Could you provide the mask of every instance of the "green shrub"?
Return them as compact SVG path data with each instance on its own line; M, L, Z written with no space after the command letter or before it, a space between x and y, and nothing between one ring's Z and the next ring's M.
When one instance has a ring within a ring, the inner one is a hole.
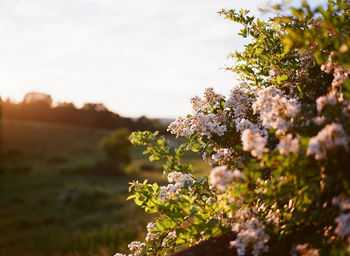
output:
M106 158L106 162L114 164L116 169L120 172L125 166L131 162L131 144L128 139L129 133L127 129L122 128L114 131L110 134L103 138L99 144L99 148L104 152Z
M166 162L163 169L170 183L166 186L135 181L129 187L133 193L129 198L148 212L156 215L153 222L148 224L145 242L132 242L129 247L134 255L160 255L174 252L208 239L232 232L235 234L229 244L233 255L349 255L350 249L350 80L350 1L343 0L329 1L327 7L311 8L304 0L300 8L290 8L287 13L285 5L275 6L276 10L285 10L266 22L249 15L249 11L223 10L219 12L227 19L242 24L240 36L251 39L242 52L237 51L230 55L237 62L227 69L239 74L243 82L233 88L229 97L216 93L213 88L206 89L202 98L196 97L191 99L193 113L176 119L167 129L172 133L187 140L173 150L169 145L169 141L155 133L147 132L135 132L130 137L132 144L147 147L143 154L149 154L149 161L162 160ZM186 151L199 152L212 167L209 177L194 177L193 166L184 163L183 158Z
M80 185L76 184L75 186L70 186L64 189L64 192L60 195L59 195L57 199L61 202L66 205L72 205L76 207L81 207L88 208L95 207L90 202L94 202L95 206L99 203L99 201L105 200L109 195L105 192L104 192L102 188L96 187L92 187L85 185Z

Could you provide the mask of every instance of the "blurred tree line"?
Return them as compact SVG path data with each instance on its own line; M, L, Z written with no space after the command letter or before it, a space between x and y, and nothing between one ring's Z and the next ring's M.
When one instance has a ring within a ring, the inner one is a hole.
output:
M2 112L2 118L8 119L23 120L40 121L85 126L97 128L110 129L127 128L131 131L142 130L149 130L153 131L157 130L165 134L167 125L162 124L158 119L149 119L144 116L137 119L123 117L109 110L101 103L85 103L81 108L77 108L72 102L61 102L55 105L53 105L52 97L48 94L36 92L31 92L26 94L21 102L17 103L12 101L9 98L4 101L0 100Z

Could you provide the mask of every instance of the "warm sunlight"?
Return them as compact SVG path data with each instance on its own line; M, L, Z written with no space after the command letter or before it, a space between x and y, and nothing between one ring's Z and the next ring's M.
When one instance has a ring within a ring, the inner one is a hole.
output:
M257 14L259 7L264 7L268 1L262 0L235 1L229 0L193 0L189 1L139 0L126 1L98 0L72 0L68 1L46 0L27 1L17 0L0 1L0 74L1 78L0 95L4 98L9 97L20 101L27 92L36 91L51 94L55 101L71 101L78 105L82 105L86 102L102 102L110 109L123 115L135 117L142 115L153 117L174 118L190 110L189 98L206 87L213 86L228 94L230 88L234 83L232 72L225 72L222 68L232 61L225 59L231 51L241 49L246 41L236 36L241 26L231 23L216 13L223 8L248 9Z
M347 256L350 252L350 0L245 0L148 0L2 0L0 7L0 256L285 256Z

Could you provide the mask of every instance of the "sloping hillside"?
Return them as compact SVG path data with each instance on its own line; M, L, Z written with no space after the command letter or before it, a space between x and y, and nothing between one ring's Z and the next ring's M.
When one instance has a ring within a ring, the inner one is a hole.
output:
M77 126L54 124L42 122L7 120L6 119L1 122L2 146L2 155L5 168L16 169L23 167L38 171L45 171L49 170L53 171L66 166L90 164L102 156L102 154L98 149L97 145L101 139L111 131L101 129L97 129Z

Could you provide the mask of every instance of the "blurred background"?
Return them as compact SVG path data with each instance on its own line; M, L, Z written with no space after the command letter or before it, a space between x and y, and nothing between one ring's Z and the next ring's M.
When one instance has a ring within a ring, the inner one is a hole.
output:
M277 1L249 0L244 1L224 0L132 0L128 1L110 0L0 0L0 109L0 144L0 256L43 255L112 255L116 252L125 252L129 241L144 239L146 225L152 217L131 202L127 201L129 181L147 179L165 184L166 180L162 176L162 162L150 162L142 153L143 149L131 147L127 139L131 131L142 130L158 131L171 141L173 147L182 142L166 132L167 126L174 118L191 112L190 98L203 92L204 88L212 86L220 93L227 94L235 81L234 74L224 71L225 64L231 63L226 58L230 51L240 50L246 41L238 37L239 26L220 17L217 12L223 8L248 9L263 19L268 18L257 10ZM195 154L186 154L186 161L193 164L197 175L206 175L211 167ZM325 1L310 1L316 5Z
M2 102L1 135L0 204L0 255L113 255L117 251L125 251L129 242L138 239L144 239L146 225L152 216L147 215L131 201L127 201L129 181L147 179L164 183L162 175L162 162L149 162L147 157L142 155L143 147L132 147L128 140L130 132L136 130L158 130L165 135L168 119L150 119L143 116L136 118L122 117L110 111L102 104L85 103L80 109L68 102L52 106L50 95L32 92L25 95L23 101L16 103L6 100ZM186 161L195 165L198 173L206 174L209 167L199 156L192 154L186 155ZM174 137L166 135L175 147L179 142Z

